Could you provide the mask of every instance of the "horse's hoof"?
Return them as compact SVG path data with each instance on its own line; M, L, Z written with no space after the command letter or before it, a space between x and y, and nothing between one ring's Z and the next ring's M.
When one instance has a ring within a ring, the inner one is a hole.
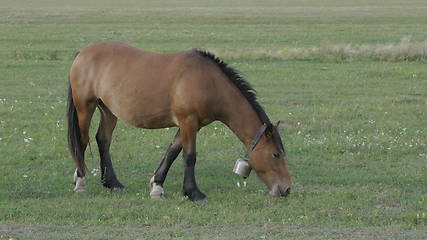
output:
M103 182L103 186L110 189L111 191L115 191L119 192L121 191L125 191L126 188L117 180L111 180L113 181L109 181Z
M163 200L164 198L164 191L161 185L157 185L156 183L153 183L152 186L150 193L150 198L152 199L156 199Z
M207 202L207 198L205 194L204 194L198 190L197 190L190 193L185 193L184 191L184 196L187 197L188 197L188 199L194 202L200 203Z
M113 177L103 177L101 178L101 182L104 187L108 188L112 191L114 191L120 189L125 189L125 188L118 180L115 176Z
M74 192L75 195L81 195L86 193L87 192L86 189L82 188L77 188L79 189L75 189Z
M156 176L153 176L150 180L150 198L152 199L163 200L165 199L164 194L164 190L162 186L157 184L154 181L154 177Z
M162 195L151 195L150 193L150 198L156 200L164 200L164 198L165 200L164 195L160 194Z
M76 177L74 192L76 194L81 194L85 192L86 192L85 179L83 178L78 177L77 179Z
M194 200L192 201L198 204L204 204L208 202L208 200L205 196L205 198L196 200Z

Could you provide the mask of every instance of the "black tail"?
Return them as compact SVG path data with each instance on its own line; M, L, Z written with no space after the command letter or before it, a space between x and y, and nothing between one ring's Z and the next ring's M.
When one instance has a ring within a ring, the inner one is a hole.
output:
M78 122L78 117L76 109L73 101L72 94L72 89L70 84L69 87L67 104L67 108L68 130L68 143L70 152L76 164L77 170L78 168L78 173L79 177L85 176L85 172L86 168L84 161L84 153L82 149L81 138L80 130Z

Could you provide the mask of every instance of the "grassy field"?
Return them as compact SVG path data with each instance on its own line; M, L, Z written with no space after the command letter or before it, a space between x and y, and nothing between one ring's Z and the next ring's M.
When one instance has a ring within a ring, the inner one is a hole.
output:
M306 49L343 44L382 46L399 43L404 39L415 45L427 42L427 3L421 0L399 1L363 0L231 1L86 1L45 0L41 1L2 1L0 8L0 239L296 239L427 239L427 57L412 61L386 58L381 60L368 55L357 58L326 55L300 56L289 58L274 55L290 49ZM67 151L65 113L68 71L75 52L91 43L110 39L125 41L146 49L168 52L198 47L213 51L241 72L258 92L258 97L271 119L285 121L280 131L288 153L288 166L293 177L293 193L286 198L275 198L268 195L265 187L253 174L248 181L248 187L237 187L238 177L231 172L235 160L246 150L236 137L223 124L215 123L201 130L198 139L198 160L196 170L199 186L209 197L207 204L194 204L181 196L183 161L175 162L165 183L166 201L149 200L148 183L176 129L147 130L132 128L120 122L114 134L111 152L118 177L128 189L128 193L111 193L100 185L98 166L99 158L94 136L97 126L97 115L91 128L92 153L87 150L86 156L90 174L87 179L89 192L84 196L74 196L72 183L73 163Z

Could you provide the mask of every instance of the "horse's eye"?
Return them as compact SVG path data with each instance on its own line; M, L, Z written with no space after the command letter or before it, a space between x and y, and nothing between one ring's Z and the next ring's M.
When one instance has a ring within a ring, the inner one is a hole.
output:
M272 155L273 157L278 159L280 156L280 154L278 153L273 153Z

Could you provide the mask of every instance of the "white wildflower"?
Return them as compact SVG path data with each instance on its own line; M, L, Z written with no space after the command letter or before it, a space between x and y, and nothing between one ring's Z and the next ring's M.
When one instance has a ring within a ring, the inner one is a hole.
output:
M99 172L100 171L99 168L94 168L91 170L91 174L94 176L98 176L97 175Z

